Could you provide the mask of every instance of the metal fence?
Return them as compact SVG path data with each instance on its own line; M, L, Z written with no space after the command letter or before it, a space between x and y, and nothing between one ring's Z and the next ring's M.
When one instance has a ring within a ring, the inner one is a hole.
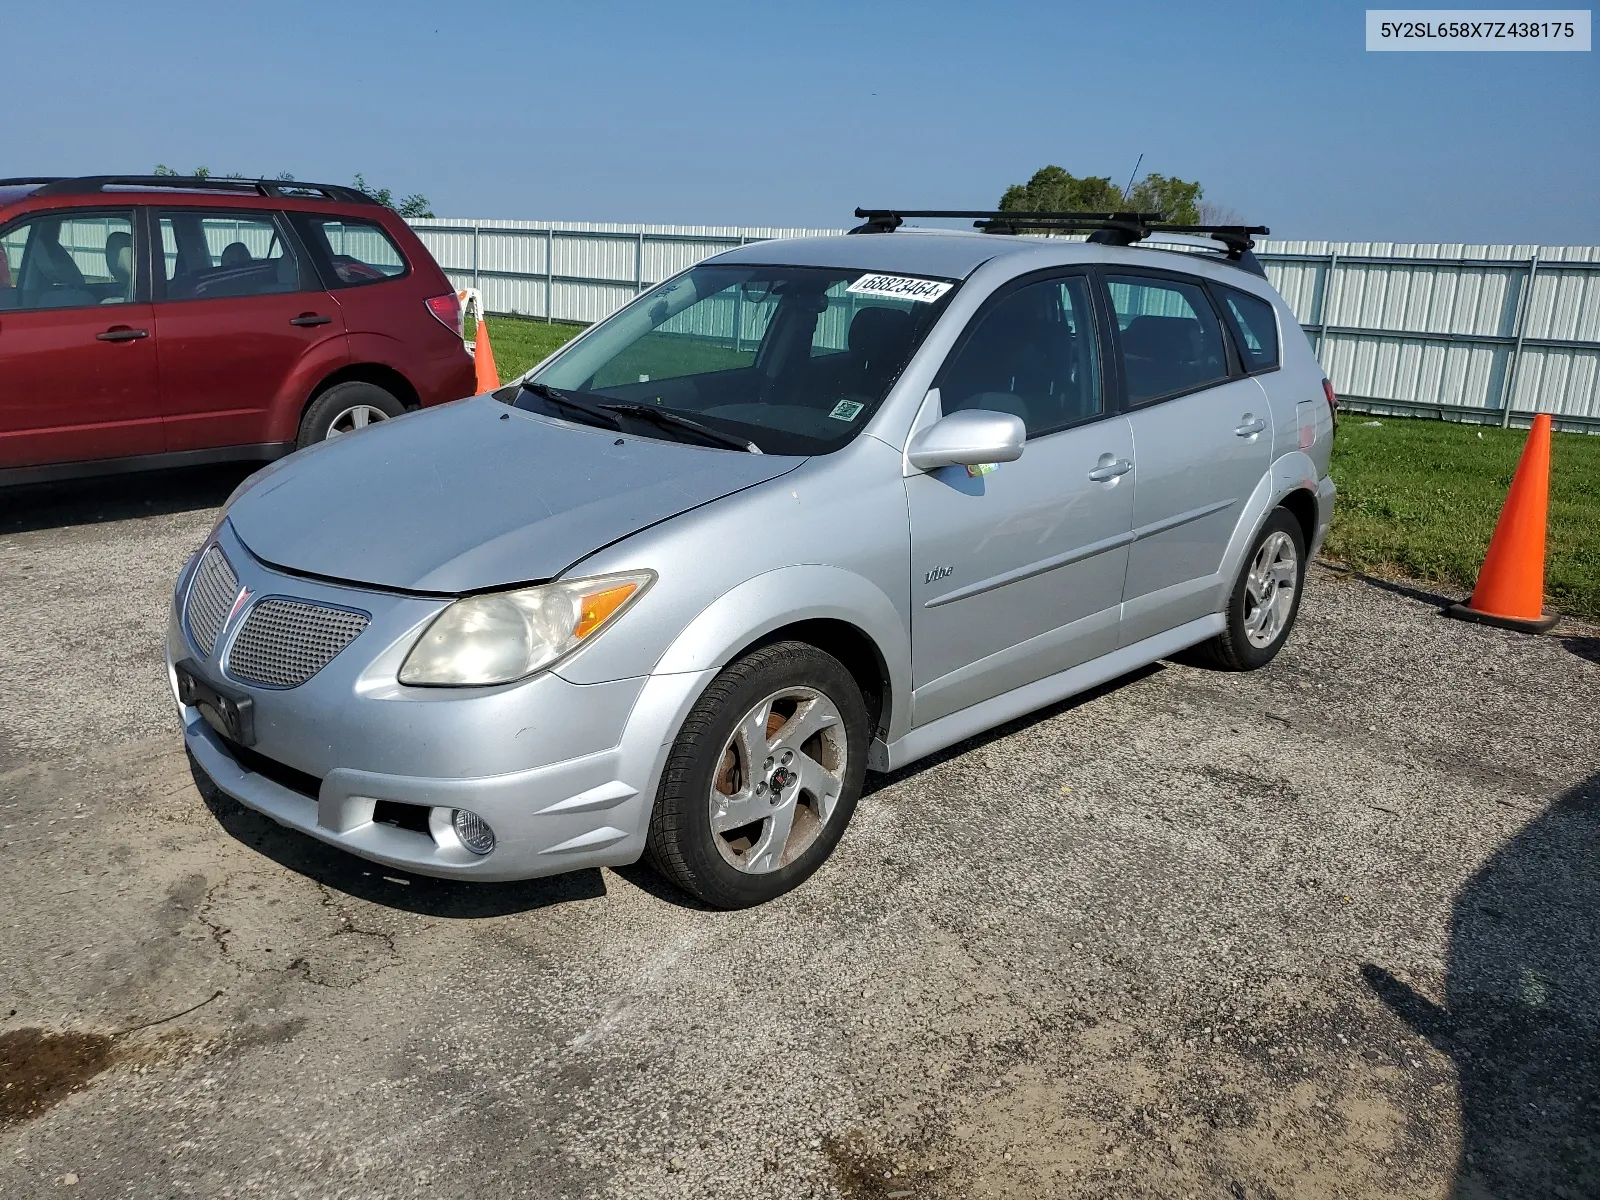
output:
M1293 308L1346 408L1374 413L1415 414L1501 424L1526 423L1534 412L1551 412L1558 427L1600 432L1600 247L1355 243L1266 240L1257 249L1269 278ZM411 222L453 282L482 290L486 311L581 323L601 319L650 286L715 253L753 241L777 237L839 234L840 230L428 219Z

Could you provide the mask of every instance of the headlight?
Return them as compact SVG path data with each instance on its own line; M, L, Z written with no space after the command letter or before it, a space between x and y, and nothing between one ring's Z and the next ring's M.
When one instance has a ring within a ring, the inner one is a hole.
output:
M655 577L650 571L554 583L506 592L469 597L456 601L437 616L408 655L398 675L402 684L421 686L483 686L513 682L551 665L608 625L646 590Z

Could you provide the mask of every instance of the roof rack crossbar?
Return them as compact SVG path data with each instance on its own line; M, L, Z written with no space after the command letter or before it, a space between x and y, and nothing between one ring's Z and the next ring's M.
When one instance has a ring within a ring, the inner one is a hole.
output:
M121 187L159 190L180 189L249 193L271 197L293 196L298 193L319 193L329 200L348 203L377 204L374 198L353 187L291 180L145 175L103 175L97 176L2 180L0 184L42 183L35 195L58 195L85 194Z
M1027 230L1089 230L1089 242L1126 246L1145 240L1152 233L1169 232L1212 238L1224 247L1228 260L1258 275L1266 274L1252 253L1255 237L1271 234L1267 226L1185 224L1165 221L1161 212L1124 212L1116 213L875 209L856 208L855 215L865 221L849 233L879 233L895 231L907 217L959 219L972 218L976 227L990 233L1015 233Z
M1096 226L1114 221L1140 223L1162 220L1163 214L1156 212L1134 213L1035 212L1015 213L990 210L921 210L856 208L855 215L865 221L863 225L851 230L852 233L889 232L899 227L905 218L958 219L976 219L1008 225L1019 223L1034 224L1071 222L1080 225Z

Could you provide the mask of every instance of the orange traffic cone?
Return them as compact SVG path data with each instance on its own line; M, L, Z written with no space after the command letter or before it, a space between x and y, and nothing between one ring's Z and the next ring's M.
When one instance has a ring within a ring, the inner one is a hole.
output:
M486 321L480 313L476 328L474 347L474 354L476 377L476 387L479 394L495 390L501 386L489 338Z
M1445 609L1449 616L1531 633L1544 633L1556 623L1557 615L1544 611L1543 604L1551 435L1551 417L1541 413L1535 418L1470 601Z

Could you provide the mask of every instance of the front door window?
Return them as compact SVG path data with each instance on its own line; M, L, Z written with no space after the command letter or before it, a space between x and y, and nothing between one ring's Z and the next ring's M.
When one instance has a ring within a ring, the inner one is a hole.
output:
M86 213L72 212L43 214L12 227L0 236L0 310L26 310L86 307L132 303L135 295L135 262L133 248L133 221L131 211Z

